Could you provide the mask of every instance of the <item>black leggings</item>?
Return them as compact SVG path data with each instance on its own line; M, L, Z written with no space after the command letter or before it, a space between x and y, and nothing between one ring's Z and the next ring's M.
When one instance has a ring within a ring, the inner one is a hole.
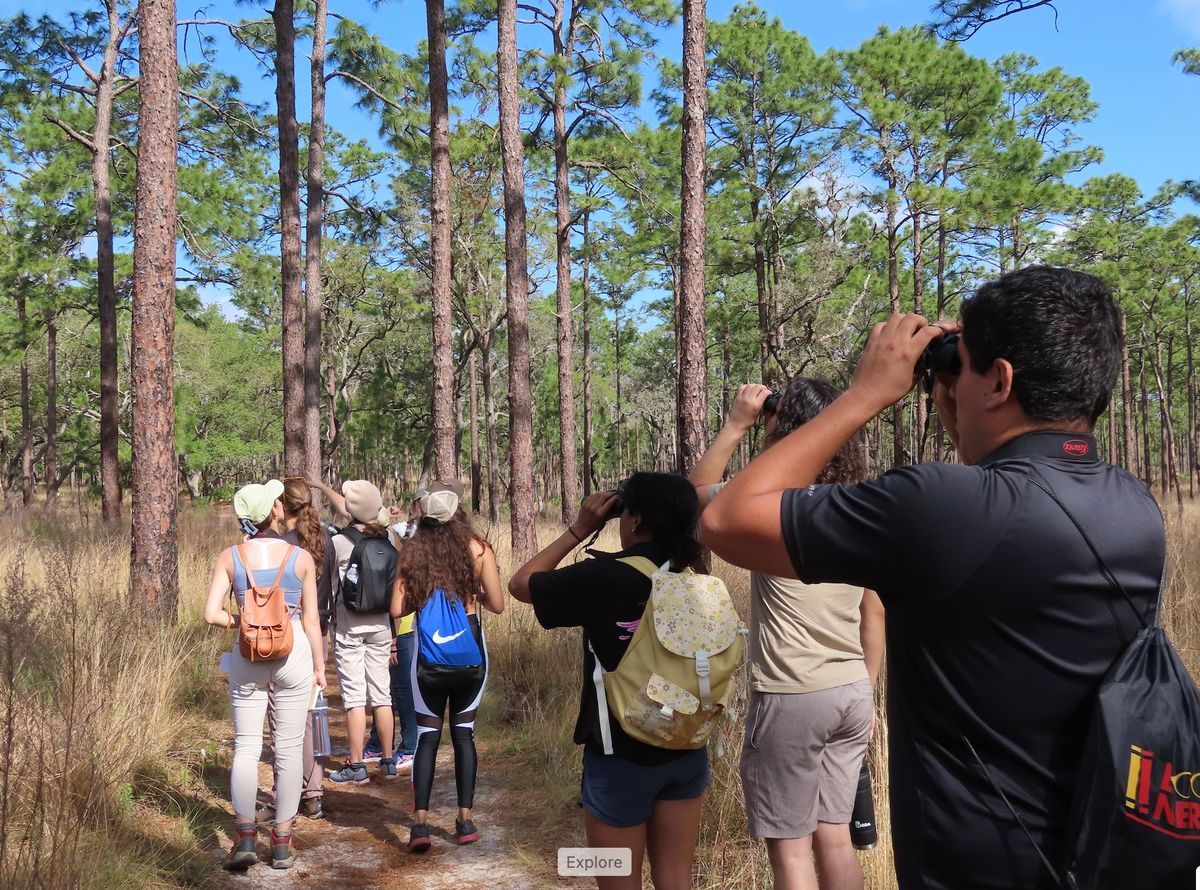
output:
M477 756L473 733L475 719L486 681L488 661L478 617L472 614L469 619L484 657L484 666L481 678L459 686L431 688L417 677L417 661L415 651L412 663L413 692L418 728L418 740L413 769L414 796L417 810L428 810L432 791L437 752L440 742L444 716L448 704L451 717L451 739L454 753L457 799L459 808L472 808L477 770Z

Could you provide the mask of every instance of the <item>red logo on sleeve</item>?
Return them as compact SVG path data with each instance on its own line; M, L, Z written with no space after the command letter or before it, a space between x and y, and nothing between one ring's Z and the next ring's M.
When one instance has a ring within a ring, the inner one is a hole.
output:
M1079 457L1087 456L1090 450L1089 443L1084 440L1076 439L1072 439L1064 442L1062 447L1065 453L1072 456Z

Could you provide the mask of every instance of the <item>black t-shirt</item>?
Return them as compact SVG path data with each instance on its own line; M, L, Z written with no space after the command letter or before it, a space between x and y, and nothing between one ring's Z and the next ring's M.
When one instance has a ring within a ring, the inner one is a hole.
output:
M972 890L976 888L1049 888L1054 886L1035 852L966 749L965 735L1053 864L1062 860L1066 820L1087 724L1099 682L1140 626L1127 602L1102 576L1097 561L1063 509L1028 479L1035 472L1070 510L1145 617L1152 619L1164 560L1165 536L1160 510L1147 489L1127 472L1097 460L1091 436L1038 431L1011 441L975 466L924 464L895 470L874 481L848 486L815 486L787 491L782 502L782 532L798 576L806 582L839 581L877 590L886 606L891 811L898 879L903 890Z
M665 552L654 543L642 543L613 554L597 553L595 557L548 572L534 573L529 581L531 599L538 622L546 629L583 627L583 679L574 742L588 746L596 753L603 753L596 692L593 680L594 660L587 646L590 642L606 672L616 669L641 619L652 588L651 580L637 569L616 560L630 556L643 556L660 566L667 558ZM610 714L613 754L642 765L657 765L692 752L655 747L636 740L625 733L616 719Z

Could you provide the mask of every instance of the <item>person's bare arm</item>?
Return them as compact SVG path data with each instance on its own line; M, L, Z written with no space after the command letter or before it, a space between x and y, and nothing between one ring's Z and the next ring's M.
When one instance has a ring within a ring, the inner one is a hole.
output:
M476 576L481 586L483 594L480 601L484 608L498 615L504 611L504 592L501 582L497 561L493 549L485 542L479 542L480 553L476 557L475 561L476 569Z
M405 589L401 572L398 570L396 574L390 605L390 614L393 619L397 619L401 618L406 614Z
M869 589L864 591L860 607L860 637L866 667L872 687L876 688L882 664L885 645L885 610L882 602L877 593Z
M333 507L336 512L342 516L349 517L344 496L339 492L327 485L322 480L312 477L308 477L306 481L309 486L320 491Z
M885 408L904 397L913 386L915 365L923 349L944 331L919 316L897 314L875 326L857 366L851 387L816 417L767 450L736 475L701 515L700 540L716 554L732 564L784 577L797 577L782 534L781 509L784 490L811 485L842 446L862 427Z
M519 568L509 581L508 588L513 597L521 602L530 603L529 578L537 572L551 571L586 538L605 524L607 515L615 500L615 496L608 492L595 492L584 501L573 527L569 526L558 538Z
M689 475L689 480L696 489L702 511L708 505L710 487L721 481L730 460L740 441L753 426L762 412L762 405L771 394L770 388L759 384L745 384L740 386L729 416L718 435L708 447Z
M205 604L204 619L207 624L218 627L231 628L237 626L236 616L227 611L225 605L232 585L232 558L229 550L225 550L216 558L210 583L210 588Z

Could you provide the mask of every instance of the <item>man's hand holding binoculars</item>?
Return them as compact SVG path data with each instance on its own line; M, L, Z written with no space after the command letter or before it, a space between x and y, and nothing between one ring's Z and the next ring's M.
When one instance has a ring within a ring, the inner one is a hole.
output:
M896 313L886 321L875 325L857 365L850 388L846 392L845 397L860 403L864 422L905 397L920 376L918 365L928 347L941 337L958 332L958 325L948 322L931 323L920 315Z

